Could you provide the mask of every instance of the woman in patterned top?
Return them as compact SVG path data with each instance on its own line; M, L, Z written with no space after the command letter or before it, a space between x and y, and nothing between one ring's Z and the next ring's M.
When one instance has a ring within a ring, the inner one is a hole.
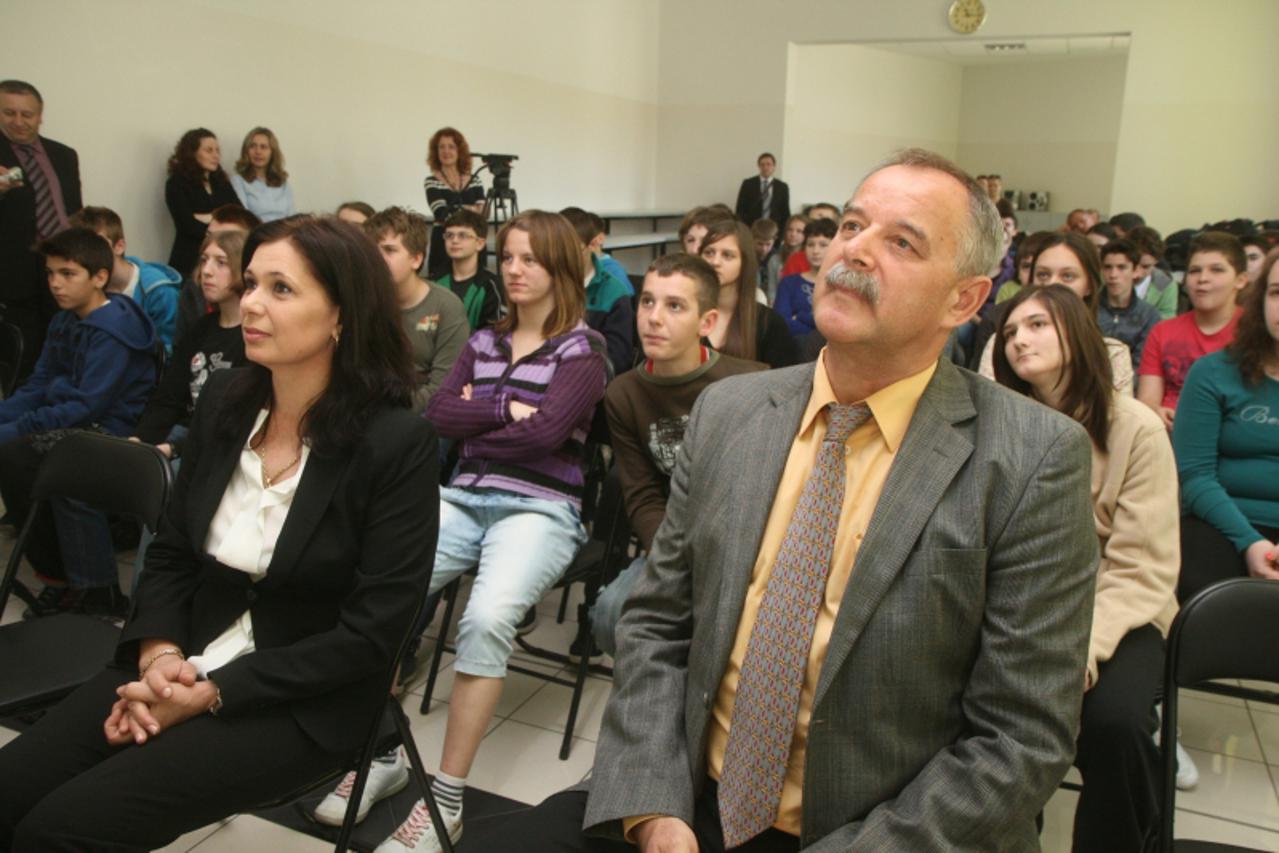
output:
M428 276L435 281L449 272L450 261L445 251L443 235L445 221L452 213L464 208L482 212L485 193L479 177L471 172L471 153L465 137L454 128L446 127L439 130L432 136L428 146L427 164L432 173L423 182L427 202L435 221L432 231L428 257Z

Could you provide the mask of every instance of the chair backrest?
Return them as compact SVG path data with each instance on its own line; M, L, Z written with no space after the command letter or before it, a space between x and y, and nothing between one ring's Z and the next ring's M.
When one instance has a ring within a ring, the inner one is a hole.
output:
M1279 582L1253 578L1240 578L1209 586L1183 606L1169 634L1169 658L1176 665L1171 674L1177 686L1188 685L1212 679L1232 678L1279 682Z
M1274 652L1279 643L1279 582L1252 578L1237 578L1215 584L1201 591L1182 607L1169 632L1164 675L1164 707L1161 725L1161 745L1163 764L1159 849L1163 853L1173 851L1177 761L1175 750L1180 687L1198 684L1214 679L1244 679L1279 682L1279 656Z
M24 350L24 342L21 329L12 323L0 321L0 394L7 399L12 393L16 384Z
M168 461L156 448L150 445L93 432L72 432L49 451L38 470L32 492L32 504L54 496L78 500L104 511L133 517L155 532L172 490L172 474Z
M605 476L596 513L596 522L591 535L605 543L605 551L602 584L610 583L629 563L627 553L632 533L622 491L618 466L613 464Z

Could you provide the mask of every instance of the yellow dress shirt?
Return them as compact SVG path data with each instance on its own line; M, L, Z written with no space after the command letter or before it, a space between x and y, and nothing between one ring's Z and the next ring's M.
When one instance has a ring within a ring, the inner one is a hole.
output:
M873 415L846 439L846 485L822 610L818 613L775 828L797 836L801 829L803 778L808 727L815 690L839 607L861 542L864 537L896 453L904 437L918 403L936 368L936 364L884 388L864 400ZM788 526L827 430L826 405L837 402L825 368L825 349L816 363L812 392L790 451L771 509L746 596L731 655L717 693L709 725L707 750L708 774L719 781L739 676L759 607ZM623 820L624 836L633 841L633 828L659 815L642 815Z

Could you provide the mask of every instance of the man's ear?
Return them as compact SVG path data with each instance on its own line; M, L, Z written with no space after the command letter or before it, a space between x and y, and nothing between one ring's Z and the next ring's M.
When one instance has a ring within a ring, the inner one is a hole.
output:
M699 338L704 338L709 336L714 329L719 315L718 308L711 308L703 314L699 320Z
M984 305L993 285L990 276L973 276L961 280L956 287L953 301L947 313L946 328L957 328L977 314L980 308Z
M116 257L124 257L127 252L127 245L125 239L123 238L115 242L112 247L113 252Z
M411 258L410 263L415 272L420 272L425 261L425 254L421 253L415 253Z
M105 290L106 286L110 279L111 270L99 270L92 275L91 282L94 287L99 290Z

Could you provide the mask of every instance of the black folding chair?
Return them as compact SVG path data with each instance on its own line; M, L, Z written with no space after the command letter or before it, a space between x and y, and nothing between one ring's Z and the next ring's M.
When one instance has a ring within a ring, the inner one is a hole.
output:
M403 746L409 759L412 779L427 806L434 827L440 828L438 835L443 853L453 853L454 848L446 832L442 831L444 824L406 715L394 690L399 667L409 652L417 619L416 614L394 660L384 678L385 712L374 717L355 766L356 778L348 800L344 818L335 843L336 853L346 853L357 823L358 809L374 759L399 745ZM332 785L344 777L352 768L345 766L311 781L270 801L259 805L251 811L261 811L286 805L318 790ZM383 720L390 715L394 730L388 734L384 733Z
M0 320L0 396L6 399L11 396L16 386L25 346L21 329L12 323Z
M42 461L32 491L32 505L10 553L0 590L0 613L13 593L31 604L35 596L15 577L36 516L44 502L56 496L81 501L100 510L132 517L154 531L171 493L172 477L168 461L152 446L91 432L73 432L57 443ZM79 614L64 613L0 626L0 716L24 713L51 705L97 674L113 655L121 628L105 619Z
M1176 754L1175 748L1178 710L1178 687L1200 687L1212 679L1244 679L1279 683L1279 656L1274 652L1279 643L1279 582L1250 578L1237 578L1209 586L1183 605L1169 632L1164 679L1164 705L1161 733L1163 777L1160 849L1163 853L1208 853L1212 851L1245 851L1251 848L1201 841L1174 841ZM1214 684L1214 691L1256 701L1275 702L1275 695L1272 691Z

